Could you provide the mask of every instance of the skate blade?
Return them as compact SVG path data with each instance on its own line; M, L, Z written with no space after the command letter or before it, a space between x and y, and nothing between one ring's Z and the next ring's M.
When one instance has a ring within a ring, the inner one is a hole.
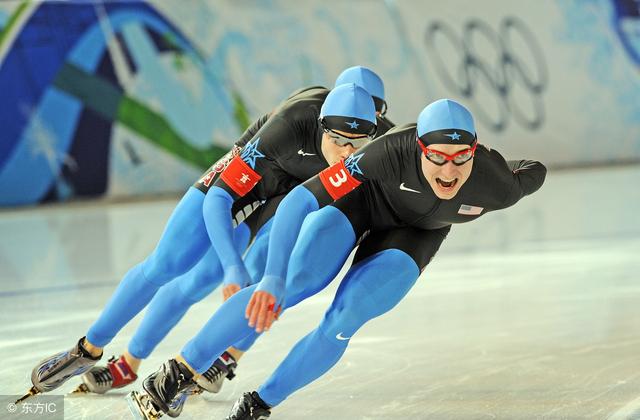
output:
M30 397L41 393L41 391L40 391L34 387L31 387L27 394L26 394L17 400L16 401L14 404L18 404Z
M151 405L151 401L147 395L143 395L136 391L131 391L125 398L127 402L134 419L139 420L156 420L162 417L163 414L157 410Z
M92 392L88 389L88 388L86 384L83 383L79 385L79 386L69 393L69 395L87 394Z
M169 405L169 410L165 414L170 417L174 418L179 417L183 409L187 399L189 395L193 395L188 392L183 392L177 395L174 399Z

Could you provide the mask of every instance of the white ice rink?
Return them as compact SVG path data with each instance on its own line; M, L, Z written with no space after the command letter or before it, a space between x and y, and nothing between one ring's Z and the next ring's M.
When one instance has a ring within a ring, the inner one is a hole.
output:
M510 209L488 215L475 222L454 227L438 255L403 302L390 313L369 323L353 338L345 356L333 370L273 410L272 419L586 419L640 419L640 166L550 173L543 189ZM72 346L86 331L126 270L149 253L157 240L176 199L122 204L95 202L0 212L0 361L2 368L0 394L23 394L30 386L30 370L41 358ZM235 380L226 383L220 394L191 398L180 419L223 419L241 392L257 388L297 340L318 324L337 287L337 280L331 287L288 312L241 361ZM192 309L143 366L139 376L144 377L166 359L176 354L222 301L218 290ZM140 380L132 387L102 396L66 397L66 419L122 419L130 417L124 396L130 389L140 389ZM122 352L140 318L134 319L106 349L105 356ZM76 378L54 393L65 394L79 383Z

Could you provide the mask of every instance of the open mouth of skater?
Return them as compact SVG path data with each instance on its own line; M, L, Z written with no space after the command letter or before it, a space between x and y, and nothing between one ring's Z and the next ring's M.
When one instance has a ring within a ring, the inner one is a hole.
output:
M441 199L452 199L469 177L473 166L473 157L475 153L477 142L474 140L471 147L467 144L432 144L425 146L421 139L417 139L418 143L423 151L422 159L422 168L426 179L436 195Z
M458 178L456 178L452 180L444 180L440 178L437 177L436 180L437 184L445 191L449 191L453 189L457 183L458 182Z

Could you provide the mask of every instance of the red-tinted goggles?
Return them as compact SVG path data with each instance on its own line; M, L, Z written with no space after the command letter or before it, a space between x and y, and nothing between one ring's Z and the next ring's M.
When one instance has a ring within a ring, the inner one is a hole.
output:
M426 158L431 162L439 166L443 165L450 161L457 166L461 166L473 158L477 147L477 141L474 142L472 147L460 151L452 155L447 154L430 148L424 145L420 139L416 137L416 139Z

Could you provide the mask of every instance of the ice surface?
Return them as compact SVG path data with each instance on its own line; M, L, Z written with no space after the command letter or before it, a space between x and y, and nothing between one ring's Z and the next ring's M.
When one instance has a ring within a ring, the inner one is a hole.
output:
M330 373L296 394L273 411L273 419L327 418L336 419L423 419L640 418L640 167L550 173L543 189L507 211L490 214L473 223L454 227L441 251L403 302L388 314L367 324L352 340L346 355ZM42 357L69 347L85 332L125 271L151 251L176 200L129 203L88 203L0 212L0 326L1 394L23 394L30 386L30 370ZM331 287L288 312L242 360L235 380L226 383L220 394L191 398L180 419L222 419L242 391L256 389L298 340L317 325L335 293L338 280ZM142 378L178 351L221 303L221 291L217 291L194 307L141 368ZM71 419L121 419L130 416L123 396L134 387L102 396L66 397L65 417ZM106 349L106 355L121 353L138 322L136 317ZM79 383L75 378L55 393L67 393Z

